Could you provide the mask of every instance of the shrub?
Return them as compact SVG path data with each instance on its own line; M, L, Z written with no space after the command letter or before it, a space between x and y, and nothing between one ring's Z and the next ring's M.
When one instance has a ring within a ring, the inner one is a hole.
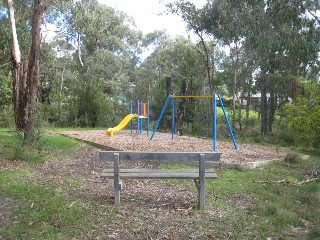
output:
M286 117L285 122L288 127L288 134L293 140L296 145L300 145L308 147L320 148L320 87L320 83L304 83L307 94L304 96L297 99L296 103L292 104L286 104L284 108Z

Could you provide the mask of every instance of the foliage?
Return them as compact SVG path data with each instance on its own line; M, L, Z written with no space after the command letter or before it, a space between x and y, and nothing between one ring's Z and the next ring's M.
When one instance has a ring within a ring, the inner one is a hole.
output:
M305 96L301 96L296 103L290 104L285 105L286 123L288 127L288 134L294 141L295 145L301 145L309 147L320 148L320 121L319 123L320 115L320 84L317 82L302 82L305 93Z

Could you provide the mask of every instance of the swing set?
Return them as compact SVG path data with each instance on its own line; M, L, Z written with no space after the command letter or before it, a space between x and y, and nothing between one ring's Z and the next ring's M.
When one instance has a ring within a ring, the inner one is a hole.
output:
M216 152L217 143L216 139L217 131L217 119L216 121L217 115L217 97L219 101L224 114L224 117L231 137L234 145L235 149L239 149L235 139L232 128L228 119L224 105L221 96L218 94L213 94L213 96L178 96L170 95L167 97L159 117L157 121L150 139L151 140L153 139L156 132L159 126L161 120L164 114L166 108L169 103L170 99L171 101L171 105L172 125L171 123L172 128L171 131L172 135L172 139L174 138L175 124L175 99L182 98L203 98L212 99L213 103L213 115L212 119L213 125L213 133L212 131L213 139L213 151Z

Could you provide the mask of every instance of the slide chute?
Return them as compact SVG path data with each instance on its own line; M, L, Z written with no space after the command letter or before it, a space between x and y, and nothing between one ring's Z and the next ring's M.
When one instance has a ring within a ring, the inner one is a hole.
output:
M107 129L107 135L109 136L113 136L114 132L119 131L125 127L131 120L138 117L138 115L136 114L130 114L126 116L116 127L110 128Z

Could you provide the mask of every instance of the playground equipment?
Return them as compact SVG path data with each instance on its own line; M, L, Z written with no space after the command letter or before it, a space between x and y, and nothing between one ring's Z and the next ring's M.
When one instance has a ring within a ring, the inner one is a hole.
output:
M146 127L147 135L149 135L150 123L150 102L149 100L145 102L138 100L137 99L136 111L138 115L138 134L140 134L142 133L143 123L143 119L146 119ZM133 101L131 99L130 104L130 113L132 114L135 106ZM133 130L133 124L131 120L130 125L130 131L132 134Z
M133 124L132 120L136 118L138 119L138 125L137 123L138 130L138 134L142 134L142 128L143 124L142 121L143 119L147 119L147 135L149 135L149 131L150 121L149 122L150 117L149 112L150 114L150 105L149 101L145 102L138 100L137 103L137 107L136 112L138 113L133 113L134 104L133 101L130 101L130 114L129 114L124 118L122 120L117 126L112 128L108 128L106 134L109 136L113 136L115 131L116 132L122 130L130 121L130 130L131 134L133 130Z
M239 149L238 148L233 132L233 131L227 116L223 103L222 99L219 94L213 94L213 96L179 96L169 95L166 100L162 109L159 117L153 130L153 132L150 139L151 140L153 139L157 129L164 114L166 108L170 100L171 100L172 120L172 131L171 129L172 135L172 139L174 138L175 114L175 99L178 98L205 98L212 99L213 103L213 133L212 131L213 139L213 151L217 152L216 151L216 145L217 147L216 139L217 131L216 122L217 124L216 117L217 116L216 109L216 102L217 98L219 99L221 107L223 111L226 123L228 127L229 132L233 142L235 149Z
M133 118L137 118L139 116L136 114L130 114L126 116L116 127L110 128L107 129L107 135L109 136L113 136L114 132L119 131L125 127Z

